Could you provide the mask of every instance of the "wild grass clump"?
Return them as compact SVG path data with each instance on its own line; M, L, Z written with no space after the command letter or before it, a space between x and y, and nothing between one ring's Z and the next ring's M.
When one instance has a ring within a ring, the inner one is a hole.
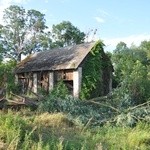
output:
M26 129L28 128L28 123L16 113L12 112L13 111L8 111L8 113L4 114L6 113L0 113L0 139L2 143L6 143L4 144L6 147L6 144L8 149L13 148L11 149L16 149L25 136Z
M100 147L105 150L105 149L114 150L120 150L118 149L127 150L139 150L149 150L150 146L150 133L149 135L150 129L150 125L146 123L141 123L143 122L139 123L138 123L136 127L132 128L128 127L120 127L108 125L106 125L102 127L98 127L91 130L90 131L90 137L92 134L92 138L96 141L96 145Z
M47 113L43 113L35 117L34 123L37 124L38 124L55 128L60 127L68 127L74 124L73 123L73 122L66 117L68 116L62 113L52 113L54 114Z
M27 112L23 113L10 111L6 112L1 111L0 114L0 145L1 149L20 150L20 149L25 150L31 149L32 150L37 150L37 149L41 150L46 149L44 150L54 149L52 150L71 149L83 149L83 147L87 147L87 145L93 148L94 144L87 144L90 142L89 141L85 136L81 134L82 130L82 128L81 127L77 127L74 123L69 120L65 114L61 113L49 114L50 113L37 114L33 114L33 117L29 116Z
M148 123L140 122L133 128L125 126L124 127L120 126L116 126L109 124L101 126L103 127L97 126L92 128L88 126L88 122L84 126L79 124L75 124L73 120L70 120L66 114L62 113L40 113L42 114L36 113L31 113L33 116L29 116L30 110L25 110L21 110L22 112L18 112L10 111L6 112L0 111L0 149L25 150L29 150L27 149L34 150L67 150L73 149L92 150L96 149L105 150L105 149L114 150L118 149L127 150L133 149L148 150L150 146L150 126Z
M127 140L129 147L130 148L134 149L147 150L149 147L150 149L150 126L149 124L139 123L128 135Z

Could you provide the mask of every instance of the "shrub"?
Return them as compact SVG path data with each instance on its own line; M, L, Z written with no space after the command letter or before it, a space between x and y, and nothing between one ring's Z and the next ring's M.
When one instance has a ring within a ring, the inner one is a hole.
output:
M63 82L64 81L59 81L51 92L50 95L53 95L55 97L64 99L62 98L65 98L69 93L69 92L66 86Z
M108 107L103 107L103 105L99 105L93 104L87 101L82 101L71 96L66 96L66 98L64 99L58 98L52 95L50 95L47 97L40 103L39 108L39 112L50 112L48 113L62 112L68 115L68 117L76 122L76 121L80 123L78 124L86 124L89 120L93 119L92 120L90 123L90 125L99 125L103 124L103 121L106 120L112 116L114 114L109 110L112 110Z
M13 70L16 65L16 62L12 61L10 61L6 63L0 63L0 87L5 87L8 94L11 92L9 91L12 91L16 93L19 92L19 86L17 85L15 85L15 76Z

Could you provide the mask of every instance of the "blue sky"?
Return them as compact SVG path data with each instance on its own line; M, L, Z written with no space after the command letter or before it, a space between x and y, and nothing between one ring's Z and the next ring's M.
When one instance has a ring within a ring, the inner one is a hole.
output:
M102 39L106 46L106 50L113 50L119 41L123 41L130 46L132 42L137 45L144 40L150 40L150 7L149 9L150 4L150 0L0 0L0 20L1 22L2 11L7 7L12 4L14 4L22 6L26 9L34 9L39 11L45 14L47 25L51 28L52 24L57 24L64 20L66 21L70 21L73 25L78 27L82 31L86 33L90 32L89 40L92 39ZM93 30L97 29L97 35L93 36L92 28Z

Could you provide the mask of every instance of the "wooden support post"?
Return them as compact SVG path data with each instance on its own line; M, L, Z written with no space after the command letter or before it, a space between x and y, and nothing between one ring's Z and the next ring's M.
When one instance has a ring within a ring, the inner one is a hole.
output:
M15 74L15 83L17 86L18 82L18 76L19 75Z
M28 90L30 91L32 89L32 85L33 81L32 74L28 74Z
M49 72L49 91L52 91L54 87L54 72Z
M80 66L77 70L73 71L73 96L77 98L79 98L79 95L81 88L82 74L82 69Z
M36 93L37 93L37 73L33 73L33 92Z

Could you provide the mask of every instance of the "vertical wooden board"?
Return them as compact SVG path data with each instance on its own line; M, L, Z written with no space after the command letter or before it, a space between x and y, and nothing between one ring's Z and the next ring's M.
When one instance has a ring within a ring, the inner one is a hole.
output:
M73 71L65 71L64 75L65 73L65 80L73 80Z
M33 92L36 93L37 93L37 73L33 73Z

